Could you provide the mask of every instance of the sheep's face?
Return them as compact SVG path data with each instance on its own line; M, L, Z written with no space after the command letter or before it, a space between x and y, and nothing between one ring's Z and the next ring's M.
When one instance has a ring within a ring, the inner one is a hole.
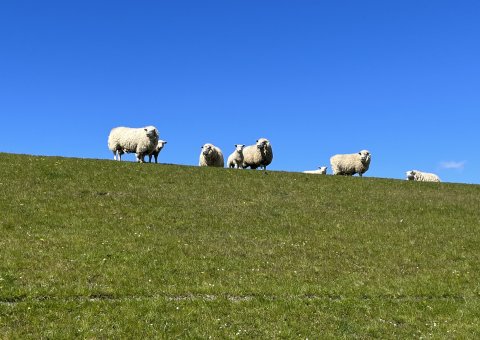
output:
M256 145L258 149L263 150L269 145L269 141L268 140L264 138L261 138L256 141Z
M243 149L244 149L245 145L241 144L236 144L235 147L236 147L236 151L239 153L242 153Z
M319 167L319 170L322 172L326 172L327 168L326 166L321 166L323 167Z
M157 151L158 151L162 150L165 145L166 143L167 145L167 142L162 140L159 140L157 145L157 149L156 147Z
M213 152L213 145L211 144L206 144L202 146L202 151L203 155L208 156L212 154Z
M414 180L415 175L415 171L413 169L412 171L408 171L406 172L406 176L407 180Z
M371 155L369 151L367 150L363 150L359 152L361 162L364 163L368 163L370 161Z
M158 132L156 128L152 126L147 126L149 127L145 127L144 130L146 134L146 135L149 139L158 138Z

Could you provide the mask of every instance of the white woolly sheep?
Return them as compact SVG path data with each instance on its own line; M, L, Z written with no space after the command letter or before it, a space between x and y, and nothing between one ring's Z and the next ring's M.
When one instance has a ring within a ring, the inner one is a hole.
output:
M439 177L436 174L424 172L416 170L406 171L406 180L420 181L429 182L439 182L441 181Z
M235 144L235 151L231 154L229 156L227 160L227 167L240 169L243 163L244 158L243 154L243 150L245 146L244 144Z
M162 140L158 140L157 146L154 149L149 155L149 163L151 163L152 157L153 156L155 160L155 163L157 163L158 157L159 154L167 142L167 141Z
M361 177L369 168L371 157L370 151L364 150L360 151L360 152L352 154L341 154L335 155L330 158L331 167L333 175L347 175L352 176L357 173Z
M321 166L323 167L318 167L318 169L316 170L311 170L303 171L303 173L310 174L318 174L325 175L327 171L327 167L325 166Z
M208 143L207 143L202 146L202 150L200 154L199 161L199 166L207 166L220 167L224 167L224 159L222 151L217 147L212 144Z
M255 145L246 146L243 151L244 159L242 167L244 168L250 167L251 169L255 169L262 166L265 171L266 167L272 162L273 158L273 152L272 147L269 141L265 138L261 138L257 140Z
M144 157L152 152L157 145L159 136L158 131L154 126L147 126L142 128L117 127L112 129L108 138L108 147L114 154L114 160L116 160L121 161L122 154L127 153L136 153L136 158L137 162L144 163Z

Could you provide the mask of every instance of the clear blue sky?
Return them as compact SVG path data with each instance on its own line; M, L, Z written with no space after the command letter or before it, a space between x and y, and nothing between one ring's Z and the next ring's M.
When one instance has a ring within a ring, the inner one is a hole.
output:
M114 159L107 147L108 133L112 127L155 125L168 143L160 156L161 162L196 165L201 145L209 141L220 147L227 157L236 143L251 144L259 137L269 138L274 148L272 170L301 171L328 164L331 155L369 149L372 153L372 164L365 176L403 178L406 170L417 169L437 173L446 182L480 183L479 131L480 119L480 1L357 1L281 1L244 0L192 1L37 1L3 0L0 5L0 152L108 159ZM133 162L133 154L124 158Z

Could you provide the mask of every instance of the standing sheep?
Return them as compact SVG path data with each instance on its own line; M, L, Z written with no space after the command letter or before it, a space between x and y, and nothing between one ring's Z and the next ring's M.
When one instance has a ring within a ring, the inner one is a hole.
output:
M364 150L360 151L360 152L352 154L340 154L332 156L330 159L331 166L333 175L347 175L352 176L357 173L361 177L369 168L371 157L370 151Z
M436 174L424 172L416 170L410 170L412 171L407 171L406 174L407 180L419 181L430 182L439 182L441 181L439 177Z
M316 170L311 170L303 171L303 173L310 174L318 174L325 175L327 170L327 167L325 166L321 166L323 167L318 167L318 169Z
M158 156L161 151L167 142L163 140L158 140L157 146L155 148L149 155L149 163L151 163L152 157L153 155L156 163L157 163Z
M159 136L158 131L154 126L147 126L142 128L117 127L112 129L108 138L108 147L114 154L114 160L116 160L121 161L121 155L125 153L136 153L136 158L137 162L144 163L144 157L152 152L157 145Z
M273 158L273 154L272 147L269 141L265 138L261 138L257 140L255 145L246 146L243 151L244 159L242 167L244 168L250 167L251 169L255 169L262 166L265 171L266 167L272 162Z
M199 162L199 166L207 166L220 167L224 167L224 159L222 151L217 147L212 144L208 143L207 143L202 146L202 151L200 155Z
M233 153L229 155L227 162L227 167L240 169L243 163L244 158L243 154L243 150L245 146L244 144L235 144L236 149Z

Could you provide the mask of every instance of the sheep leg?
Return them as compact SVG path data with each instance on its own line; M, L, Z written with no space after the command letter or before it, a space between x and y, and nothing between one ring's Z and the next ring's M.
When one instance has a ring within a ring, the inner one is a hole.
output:
M121 150L115 150L114 153L114 160L122 161L121 160L121 155L123 154Z

